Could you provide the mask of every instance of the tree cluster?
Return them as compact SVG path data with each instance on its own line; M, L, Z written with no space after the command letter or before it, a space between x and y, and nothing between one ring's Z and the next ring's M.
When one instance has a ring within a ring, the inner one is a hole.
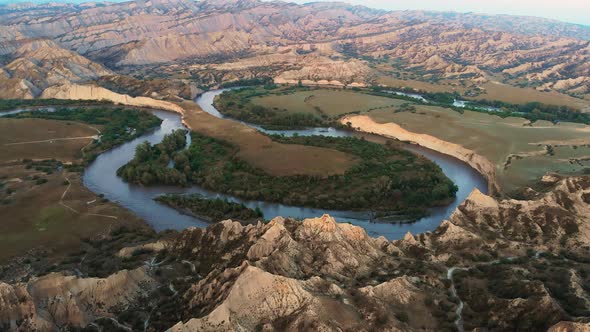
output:
M249 222L259 220L263 218L263 213L259 208L251 209L242 204L231 202L225 199L218 198L210 199L197 194L187 195L170 194L156 198L157 201L180 210L186 210L195 215L205 217L213 222L217 222L230 219L236 221Z
M341 175L321 176L298 175L294 176L272 176L236 157L238 149L228 143L193 132L189 149L179 150L183 145L172 145L169 150L164 143L153 145L145 143L138 146L135 157L131 162L119 169L118 173L125 181L146 185L183 185L195 184L205 188L244 199L274 202L290 205L344 210L357 209L369 209L385 211L414 211L447 202L455 196L457 188L443 173L437 165L426 159L392 145L385 146L354 138L308 137L288 137L272 136L274 140L287 144L312 145L341 151L357 156L358 162ZM180 138L185 133L175 132L176 139L166 136L163 141L170 142Z

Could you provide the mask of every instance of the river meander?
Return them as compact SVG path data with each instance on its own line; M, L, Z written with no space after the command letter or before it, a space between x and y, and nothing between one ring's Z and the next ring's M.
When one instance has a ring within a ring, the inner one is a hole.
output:
M163 120L161 126L138 138L99 155L97 159L86 168L82 181L87 188L130 210L147 222L157 230L173 229L180 230L190 227L206 227L209 223L194 217L186 215L154 201L155 197L168 193L198 193L210 198L220 197L236 202L240 202L251 208L260 208L268 220L277 216L301 218L316 217L326 213L330 214L340 222L348 222L363 227L372 236L384 236L390 240L402 238L408 232L416 234L434 230L444 219L448 217L475 187L483 192L487 192L487 184L485 179L467 164L449 156L414 145L406 144L407 149L426 157L439 165L443 171L459 188L456 199L450 205L430 209L430 215L410 224L393 224L369 222L369 212L337 211L290 206L274 203L255 201L247 201L206 190L196 186L184 188L161 186L147 187L126 183L116 175L117 170L133 158L136 146L145 141L155 144L160 142L164 136L174 130L184 128L179 114L162 111L153 111L154 114ZM290 135L322 135L338 137L355 135L351 132L330 128L320 128L291 131L267 131L257 126L245 124L267 133ZM215 90L203 94L196 101L205 111L214 116L224 118L212 105L214 98L223 90Z

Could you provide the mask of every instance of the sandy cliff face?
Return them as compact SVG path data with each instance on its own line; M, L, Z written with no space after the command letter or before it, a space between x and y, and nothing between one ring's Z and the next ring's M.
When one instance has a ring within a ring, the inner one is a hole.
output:
M590 327L588 324L580 323L565 322L561 322L549 328L548 332L585 332L590 331Z
M454 157L465 162L480 173L487 179L490 192L497 193L500 189L496 177L496 169L495 165L484 157L477 154L473 151L456 144L444 141L430 135L413 133L405 129L394 123L379 124L374 121L368 116L362 115L356 116L348 116L341 119L341 124L347 125L349 122L352 127L364 132L377 134L382 136L394 138L403 141L412 142L425 147Z
M190 245L196 240L208 243L213 235L215 239L215 250L231 247L233 251L224 255L218 264L227 268L213 271L189 289L185 296L189 302L186 310L200 316L174 326L171 331L220 330L227 331L239 329L254 330L260 328L275 330L335 330L348 328L364 330L367 326L377 325L387 329L412 331L416 322L404 322L386 313L387 308L408 306L411 301L422 302L425 296L423 286L418 286L419 280L405 277L396 277L384 267L396 265L389 252L389 245L386 240L370 238L363 229L347 224L339 224L328 215L299 222L278 218L265 225L261 224L246 227L227 221L205 232L199 230L187 231L177 244L180 252L193 252L187 256L202 262L203 253ZM419 310L427 314L431 309L421 306ZM437 323L429 320L425 324L434 328ZM378 279L383 281L370 281L372 275L379 275ZM355 288L354 296L350 294L351 287ZM367 306L359 304L367 301Z
M515 200L497 200L475 190L435 232L402 240L396 243L409 253L408 248L420 247L431 251L435 260L455 260L454 250L460 251L468 245L472 248L470 255L501 253L503 257L521 257L528 249L540 252L558 252L562 250L585 256L590 244L590 179L586 177L562 179L554 189L532 200L523 201Z
M184 115L184 109L173 103L146 97L132 97L128 95L119 94L95 85L63 84L50 87L44 90L40 97L41 98L50 98L76 100L94 100L98 101L103 100L107 100L112 102L125 105L141 107L147 107L166 110L179 113Z
M114 75L110 76L101 76L95 83L100 86L117 93L130 95L135 97L140 96L148 97L156 99L173 101L192 100L203 91L191 80L159 79L141 80L133 77L120 75Z

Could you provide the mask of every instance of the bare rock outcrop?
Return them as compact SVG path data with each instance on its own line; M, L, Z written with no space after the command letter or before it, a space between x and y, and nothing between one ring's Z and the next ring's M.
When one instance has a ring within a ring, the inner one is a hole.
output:
M255 267L246 265L238 268L242 270L230 289L226 299L208 315L200 319L191 319L185 324L179 324L172 327L170 331L207 331L234 330L240 328L248 330L254 330L264 321L272 322L274 320L296 314L302 314L302 311L314 311L320 309L313 296L306 288L305 282L271 274Z
M27 283L0 284L0 322L10 329L37 327L40 331L50 330L56 326L95 326L109 328L113 324L129 328L179 331L294 330L361 330L435 331L454 328L463 323L468 330L489 327L506 330L521 326L534 330L544 330L573 316L585 323L590 317L585 317L588 282L586 270L590 268L586 259L590 245L590 180L586 177L560 179L551 190L530 201L499 200L476 191L434 232L406 236L401 240L391 242L381 238L371 238L361 227L337 223L335 219L326 215L301 221L279 218L266 223L244 225L228 220L203 229L192 228L163 240L113 253L127 257L149 257L142 267L117 273L104 279L74 277L56 273L33 279ZM456 293L451 292L447 274L451 267L458 268L452 277ZM565 322L555 328L566 328L583 325ZM153 249L143 256L140 249ZM140 254L128 256L138 248ZM457 312L462 314L462 320L457 320Z
M524 201L511 199L497 200L476 190L457 208L448 220L443 222L434 232L421 235L415 239L394 241L404 252L410 254L418 248L423 248L422 257L427 251L433 260L456 263L466 260L470 261L479 255L494 257L490 254L502 257L516 257L524 255L528 251L557 253L564 250L585 256L590 244L590 179L586 177L564 179L557 183L554 189L535 199ZM455 254L469 247L474 248L465 256Z
M7 98L23 98L27 99L38 97L43 89L56 84L89 82L105 75L112 75L112 72L101 65L90 60L72 51L63 48L51 40L42 39L22 42L15 42L16 48L10 52L11 61L1 68L1 72L5 74L0 76L0 83L3 88L0 92L0 97Z
M272 76L287 82L301 80L367 84L373 83L375 70L358 59L391 57L403 61L405 69L416 70L432 77L455 79L469 78L476 84L487 81L496 72L503 71L514 84L523 80L538 82L540 90L553 90L582 95L587 93L590 76L588 64L590 31L587 27L537 18L467 14L444 15L439 13L416 11L388 12L340 3L312 3L301 5L286 2L248 1L167 1L159 0L101 4L49 4L22 6L4 6L0 16L0 54L12 54L24 41L46 39L95 62L105 64L112 68L161 65L175 75L179 72L210 82L210 75L226 77L226 72L257 68L249 74L274 72ZM186 62L211 65L190 73L181 68ZM292 57L304 58L304 62L293 65ZM18 57L27 67L26 57Z
M55 273L34 279L26 283L11 285L0 282L0 326L12 330L22 329L29 330L51 331L68 325L84 327L100 317L113 318L112 311L117 307L131 303L152 289L154 281L148 274L146 268L140 268L130 271L120 271L104 279L94 278L81 278Z
M586 332L590 331L590 324L579 323L571 322L567 322L563 321L565 322L560 322L553 326L547 331L550 332Z

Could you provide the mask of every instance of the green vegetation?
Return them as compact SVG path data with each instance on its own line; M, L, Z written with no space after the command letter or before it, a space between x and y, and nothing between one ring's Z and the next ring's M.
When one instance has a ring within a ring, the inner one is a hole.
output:
M118 170L117 174L122 177L127 181L142 184L147 186L157 184L162 184L184 186L188 185L188 179L186 173L198 168L200 163L197 159L189 160L188 156L196 156L193 149L189 149L189 153L180 152L186 145L186 130L179 129L168 135L166 135L161 143L153 145L146 141L136 147L135 158L129 163ZM174 167L168 167L171 161L174 161Z
M0 111L7 111L25 107L36 107L59 106L72 106L104 104L111 104L110 102L104 101L99 102L92 100L75 100L53 99L0 99Z
M399 98L394 98L389 94L383 92L384 96L375 96L356 88L350 90L338 89L315 88L299 86L284 86L268 85L263 87L247 88L224 92L215 102L216 108L225 115L250 123L258 124L270 129L299 129L309 127L337 127L341 125L337 120L344 115L401 105Z
M534 122L542 120L553 122L569 122L590 124L590 115L572 107L552 105L539 102L530 102L522 104L515 104L494 100L484 100L470 101L463 107L454 106L454 101L463 97L457 92L427 92L410 89L396 89L408 93L419 93L429 102L424 102L412 97L394 94L379 86L368 89L354 88L350 90L317 88L298 86L286 86L266 85L262 87L254 87L224 92L216 101L216 108L225 115L247 122L258 124L270 129L298 129L306 127L339 126L336 120L344 115L359 113L392 106L399 106L394 100L403 100L419 105L440 106L462 113L467 110L493 114L502 117L521 117ZM385 99L391 100L384 104ZM489 108L497 109L492 112Z
M454 101L461 98L460 93L438 92L431 93L405 89L405 92L421 94L429 102L426 103L411 97L387 94L381 87L375 87L369 92L373 95L408 100L417 104L446 107L461 113L467 110L476 112L487 113L492 113L500 117L521 117L534 122L542 120L549 121L553 123L564 122L569 122L586 124L590 124L590 114L581 112L580 110L567 106L561 106L545 104L540 102L530 102L522 104L515 104L494 100L489 100L483 99L469 102L463 107L459 107L453 106ZM496 111L489 111L490 107L498 110Z
M8 118L33 118L80 122L88 124L101 126L100 139L96 140L84 149L84 162L92 162L100 153L123 143L139 137L148 131L160 125L161 120L151 113L137 110L119 108L101 107L94 107L92 108L59 108L52 112L42 111L29 111L5 116Z
M452 105L453 104L455 100L460 98L460 96L457 92L453 93L443 92L431 92L423 94L423 97L427 100L433 103L440 104Z
M588 137L589 126L565 122L555 125L545 121L538 121L532 124L521 118L512 117L500 118L494 113L466 111L459 113L447 108L415 104L416 112L399 112L400 108L394 108L372 111L367 114L375 121L382 124L390 123L403 124L404 129L415 133L431 135L445 141L458 144L483 156L496 165L498 182L503 191L509 193L522 187L531 187L541 177L548 172L558 173L564 175L576 175L583 174L585 169L590 167L590 162L587 158L590 153L590 146L583 144Z
M290 112L286 109L281 110L277 109L270 109L260 105L251 102L252 98L270 95L272 93L279 93L274 86L267 86L263 88L246 88L237 90L225 91L215 102L215 107L223 114L249 123L253 123L262 125L266 128L273 129L299 129L307 127L320 127L332 124L327 121L327 116L320 116L321 113L315 114L303 112ZM292 93L296 91L295 89L290 89L286 90L280 90L280 93Z
M61 162L54 159L44 160L39 160L35 161L28 159L23 159L22 161L25 165L25 169L32 169L46 173L47 175L51 174L55 171L59 170L60 167L63 167L63 164Z
M372 209L380 211L402 211L416 213L428 207L444 203L453 198L457 188L442 172L436 164L391 144L385 146L354 138L300 137L289 138L277 136L272 138L281 143L307 145L332 149L352 154L360 161L343 174L325 177L304 175L288 176L272 176L236 157L238 148L226 142L191 132L192 143L188 149L181 150L184 145L184 131L177 131L164 138L163 143L152 145L146 142L138 147L134 159L118 170L118 175L129 182L151 185L159 184L176 185L196 184L208 189L250 200L262 200L292 205L334 209ZM174 161L174 167L169 167L170 159Z
M247 208L244 204L240 204L219 198L209 199L197 194L187 195L170 194L157 197L156 201L160 202L181 211L186 211L193 215L205 218L213 222L217 222L230 219L235 221L252 222L263 219L263 212L259 209L253 209Z
M513 116L523 117L533 122L541 120L549 121L553 123L564 122L582 123L590 125L590 114L582 112L571 107L565 106L549 105L538 102L531 102L524 104L513 104L499 101L479 100L475 103L478 105L494 107L500 110L497 115L502 117Z
M248 79L243 79L229 82L225 82L220 85L221 88L230 88L234 87L251 86L258 86L272 84L273 81L272 77L256 77Z

